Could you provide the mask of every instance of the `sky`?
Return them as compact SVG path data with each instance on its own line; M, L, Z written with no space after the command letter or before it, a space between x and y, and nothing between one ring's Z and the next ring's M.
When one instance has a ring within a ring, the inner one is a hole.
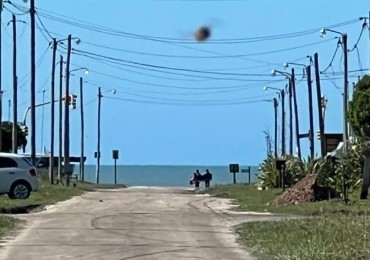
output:
M302 74L303 65L310 65L310 57L318 52L322 93L328 99L325 121L326 133L341 133L343 124L342 102L343 82L343 48L337 44L341 33L348 33L348 54L350 93L354 82L369 71L369 32L359 17L370 17L368 0L345 1L341 0L282 1L252 0L116 0L102 1L80 0L36 0L36 105L51 100L51 80L52 50L49 45L53 36L61 42L58 46L57 59L61 54L66 61L66 39L69 34L80 39L80 45L72 42L70 92L77 95L77 108L70 111L70 154L79 157L81 149L79 77L83 77L85 126L85 152L87 164L95 164L94 153L97 149L98 109L98 86L102 89L101 118L101 164L113 165L112 150L120 150L118 164L129 165L226 165L233 163L256 166L263 161L267 155L266 133L274 137L274 117L273 98L278 98L278 152L281 148L281 103L275 89L283 89L288 81L284 75L271 76L272 69L290 73L282 65L287 62L302 64L295 65L300 133L306 133L309 128L307 84ZM12 98L13 34L11 20L12 11L17 17L18 121L23 121L23 116L30 104L30 28L29 3L19 0L12 0L13 5L5 2L2 17L2 59L3 121L12 120L12 111L7 104ZM36 152L50 151L50 104L36 108ZM196 30L204 25L211 29L211 37L202 43L193 38ZM319 128L315 84L313 84L315 132ZM54 150L58 152L58 106L56 106L55 143ZM303 158L309 154L308 139L301 139ZM328 32L325 38L320 37L320 28L329 28L340 33ZM59 76L57 72L55 93L59 93ZM83 74L83 67L89 68L89 75ZM316 151L319 155L318 142L315 138ZM25 152L31 152L29 144Z

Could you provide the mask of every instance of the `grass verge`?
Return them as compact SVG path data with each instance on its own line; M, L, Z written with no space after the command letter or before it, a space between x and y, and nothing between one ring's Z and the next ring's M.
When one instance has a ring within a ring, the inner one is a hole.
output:
M331 202L327 201L294 205L286 205L272 206L267 204L281 194L281 190L268 190L258 191L256 186L252 185L239 184L235 185L223 185L212 187L206 191L213 196L233 199L240 205L236 210L266 212L285 214L307 215L307 218L302 219L265 222L255 222L242 224L237 229L240 241L253 251L258 256L262 259L316 260L327 259L369 259L370 249L370 202L366 200L358 200L358 194L352 194L350 203L346 205L340 202Z
M216 197L229 198L235 200L239 206L236 210L245 211L269 212L285 214L306 215L314 215L339 214L343 215L350 214L364 214L370 210L370 200L359 200L357 193L351 195L351 201L346 205L337 201L324 201L312 203L304 203L296 205L279 205L277 206L269 205L274 199L282 193L281 189L259 190L258 191L256 185L240 184L233 185L217 185L206 190L207 193Z
M1 238L8 234L10 231L15 229L17 224L19 221L16 219L6 216L0 216L0 238Z

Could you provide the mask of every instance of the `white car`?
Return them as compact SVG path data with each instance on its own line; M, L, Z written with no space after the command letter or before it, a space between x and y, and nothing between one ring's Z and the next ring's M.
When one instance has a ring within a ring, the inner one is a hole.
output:
M37 173L35 168L29 160L24 156L16 154L10 153L4 153L0 152L0 194L8 194L9 198L14 199L27 199L32 191L37 191L39 182L37 177Z

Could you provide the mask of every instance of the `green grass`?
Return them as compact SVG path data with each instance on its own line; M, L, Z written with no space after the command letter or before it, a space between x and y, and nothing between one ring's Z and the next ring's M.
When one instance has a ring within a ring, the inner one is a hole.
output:
M294 220L286 220L275 222L253 222L240 225L237 229L240 240L258 256L262 259L313 260L328 259L332 260L347 259L370 259L370 200L358 200L358 193L352 194L348 205L338 202L328 202L328 201L287 205L272 206L267 204L281 194L281 190L266 190L258 191L255 185L236 184L238 185L223 185L210 188L206 192L214 196L234 199L236 203L240 205L237 210L262 212L266 211L276 213L290 215L304 215L308 217Z
M72 198L73 196L77 196L89 191L93 191L98 189L102 189L123 188L127 186L123 185L116 185L100 184L98 185L90 183L77 181L77 182L72 181L70 186L54 185L48 183L48 179L46 177L40 176L40 184L38 192L32 192L29 198L25 200L10 200L7 195L0 196L0 213L25 213L37 207L52 204ZM13 218L6 216L0 214L0 239L12 230L16 228L16 225L19 221Z
M279 205L277 206L267 205L282 193L282 189L257 190L257 186L245 184L231 184L229 185L217 185L206 190L206 192L216 197L229 198L235 200L239 206L236 210L247 211L266 212L301 215L320 215L340 213L342 214L353 213L357 213L362 214L369 211L370 207L370 200L359 200L358 197L359 197L358 193L352 194L350 202L346 205L340 202L334 202L325 201L310 203L304 203L296 205Z
M0 216L0 238L4 237L5 235L9 234L10 231L15 229L17 224L19 221L13 218L6 216Z
M357 216L322 217L313 219L289 220L278 222L267 222L247 223L238 228L237 231L243 243L255 250L256 255L260 255L262 259L301 260L324 260L328 259L332 260L347 259L369 259L370 253L370 220L368 216L367 215Z

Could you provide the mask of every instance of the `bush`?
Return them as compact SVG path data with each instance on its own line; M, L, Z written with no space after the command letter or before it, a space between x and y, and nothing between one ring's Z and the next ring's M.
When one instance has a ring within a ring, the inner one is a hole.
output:
M273 155L269 155L268 158L263 161L260 165L258 176L258 178L260 181L260 185L264 188L274 188L278 187L279 181L280 172L276 168L276 163L277 159ZM302 162L297 158L289 155L285 155L280 159L286 160L285 167L285 180L284 182L287 187L293 185L305 176L304 174Z

